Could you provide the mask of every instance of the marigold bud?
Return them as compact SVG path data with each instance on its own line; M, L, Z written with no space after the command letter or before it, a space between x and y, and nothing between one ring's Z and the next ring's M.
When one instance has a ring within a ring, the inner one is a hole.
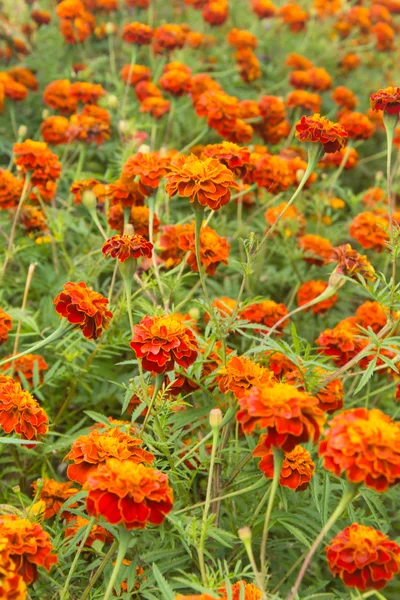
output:
M200 312L198 308L196 307L192 307L188 312L190 316L193 320L198 320L200 316Z
M118 99L116 95L110 94L109 96L108 94L107 101L108 107L114 109L112 108L117 108L118 104Z
M209 420L210 424L212 428L218 428L221 426L223 417L222 412L219 408L215 408L210 411Z
M89 211L91 210L95 210L97 204L97 200L96 196L92 190L85 190L82 194L82 203Z
M42 117L43 121L44 121L49 118L50 114L50 112L48 108L44 108L42 111Z
M27 126L25 125L20 125L18 129L18 139L22 139L26 137L28 130Z
M115 28L113 23L111 22L107 22L105 26L105 30L107 35L110 36L114 34Z
M243 527L238 530L238 535L241 540L245 542L246 541L251 540L252 534L251 529L248 527Z
M149 145L146 144L142 144L138 149L138 153L146 154L150 153L151 150Z

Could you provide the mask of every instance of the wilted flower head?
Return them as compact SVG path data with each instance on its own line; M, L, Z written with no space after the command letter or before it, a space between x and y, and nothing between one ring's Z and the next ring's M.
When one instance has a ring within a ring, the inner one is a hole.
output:
M348 243L344 245L333 248L329 262L337 262L338 264L334 271L338 275L344 275L351 278L356 278L358 274L368 281L375 281L375 271L373 267L369 262L366 256L358 254Z

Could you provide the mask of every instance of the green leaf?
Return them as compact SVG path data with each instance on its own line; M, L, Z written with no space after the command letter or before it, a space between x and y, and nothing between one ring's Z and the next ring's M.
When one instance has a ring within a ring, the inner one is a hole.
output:
M94 411L89 410L87 411L83 411L86 415L90 417L94 422L98 422L109 426L110 424L109 420L103 415Z
M370 362L359 383L355 391L354 390L354 394L356 394L366 385L373 374L376 366L377 360L377 356L375 356L373 360Z
M34 444L35 445L43 443L33 440L25 440L17 438L12 438L0 437L0 443L4 444L17 445L30 445Z
M158 587L162 595L163 600L174 600L175 595L172 589L154 562L152 566L153 573L158 585Z

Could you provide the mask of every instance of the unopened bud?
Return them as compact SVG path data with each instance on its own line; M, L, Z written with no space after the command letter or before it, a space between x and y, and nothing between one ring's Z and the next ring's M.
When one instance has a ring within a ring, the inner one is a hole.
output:
M107 35L110 36L114 34L115 32L115 28L113 23L111 22L107 22L105 26L105 30Z
M222 412L219 408L215 408L210 411L209 420L210 426L213 428L218 428L221 426L223 417Z
M150 146L146 144L142 144L138 149L138 152L145 154L150 153Z
M21 493L20 492L20 486L18 485L16 485L12 487L12 491L17 494Z
M97 199L95 194L90 190L85 190L82 194L82 203L89 211L95 209L97 204Z
M43 478L38 478L36 481L36 492L38 492L43 488L45 481Z
M164 146L163 146L159 149L159 153L161 157L165 157L167 155L168 151L168 149Z
M238 530L238 535L241 541L247 541L251 540L252 534L251 529L248 527L243 527Z
M188 312L188 313L192 319L197 321L198 320L200 316L200 312L198 308L196 307L192 307Z
M303 169L299 169L296 171L295 178L296 176L296 180L299 184L302 179L305 173L305 170Z
M134 228L132 224L130 223L126 223L124 226L124 232L123 230L124 235L133 236L134 234Z
M108 94L107 101L108 107L112 109L117 108L118 104L118 99L116 95L114 95L110 94L109 96Z
M381 171L377 171L375 175L375 179L377 183L378 182L382 180L383 180L384 176L383 172Z
M341 273L336 272L336 268L330 276L329 280L328 281L328 287L325 293L329 289L333 290L332 291L332 295L338 290L345 284L346 280L343 276L343 274Z
M128 132L130 128L129 122L122 120L118 122L118 128L121 134L124 134Z
M44 110L43 108L42 115L42 119L44 120L48 118L50 114L49 110L46 107Z
M28 130L27 126L23 125L20 125L18 129L18 139L23 139L26 137Z

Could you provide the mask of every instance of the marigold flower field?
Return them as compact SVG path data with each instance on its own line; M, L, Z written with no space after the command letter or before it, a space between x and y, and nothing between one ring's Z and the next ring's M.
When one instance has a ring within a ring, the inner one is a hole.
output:
M400 163L400 0L17 0L3 0L0 27L0 600L347 600L400 598Z

